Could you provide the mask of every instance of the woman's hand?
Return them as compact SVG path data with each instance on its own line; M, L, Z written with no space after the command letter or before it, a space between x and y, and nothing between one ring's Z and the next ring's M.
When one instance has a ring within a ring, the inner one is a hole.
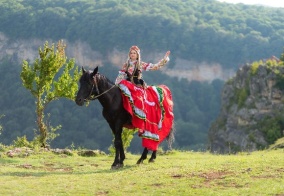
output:
M170 51L167 51L165 55L165 59L166 58L170 55Z

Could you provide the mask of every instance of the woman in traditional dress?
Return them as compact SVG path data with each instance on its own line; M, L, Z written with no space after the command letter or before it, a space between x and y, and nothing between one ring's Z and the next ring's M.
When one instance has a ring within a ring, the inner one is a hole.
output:
M136 46L132 46L129 51L128 57L127 61L123 65L121 70L120 70L115 82L115 84L119 84L122 80L128 80L135 84L140 85L141 85L146 88L146 85L142 79L142 71L158 70L159 69L165 65L169 60L170 51L167 51L163 59L162 59L157 63L156 64L150 63L146 63L142 61L141 60L140 49ZM136 76L135 72L136 73L138 74Z
M136 46L132 46L129 51L128 58L125 64L124 64L117 77L115 83L122 91L123 103L124 107L132 117L132 126L127 128L138 128L138 133L141 138L142 136L142 145L149 150L156 151L160 142L162 142L169 133L173 125L173 105L171 91L164 85L149 85L148 87L142 79L142 71L158 70L166 64L169 60L170 51L167 51L163 59L162 59L156 64L141 62L140 49Z

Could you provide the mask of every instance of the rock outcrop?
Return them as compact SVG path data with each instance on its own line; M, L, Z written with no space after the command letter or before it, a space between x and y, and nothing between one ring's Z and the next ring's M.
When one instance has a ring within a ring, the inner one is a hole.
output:
M174 68L170 68L166 67L162 69L163 72L170 76L181 78L185 78L188 80L209 81L210 82L216 79L226 80L234 74L234 70L230 69L224 69L219 63L210 64L206 62L197 62L185 60L172 55L176 60L170 62L174 64ZM77 41L73 43L63 40L67 44L66 51L68 58L74 58L77 65L92 68L96 66L103 66L107 61L118 67L118 71L121 66L126 60L129 46L126 46L126 50L122 51L114 48L109 51L107 55L103 55L98 51L93 50L88 43ZM20 40L12 40L7 36L0 32L0 61L8 57L12 59L15 62L21 64L23 60L28 60L32 62L38 57L38 51L39 47L42 47L46 40L50 44L58 42L57 41L51 40L30 39L26 40L18 39ZM143 59L148 62L158 62L163 57L164 53L160 53L151 51L143 51Z
M251 65L246 65L239 69L234 77L225 83L222 93L222 100L221 110L219 116L215 122L213 122L209 130L209 147L211 152L224 153L232 153L242 151L252 151L265 148L279 138L283 137L284 121L284 76L284 69L283 62L271 61L269 60L265 62L254 63Z

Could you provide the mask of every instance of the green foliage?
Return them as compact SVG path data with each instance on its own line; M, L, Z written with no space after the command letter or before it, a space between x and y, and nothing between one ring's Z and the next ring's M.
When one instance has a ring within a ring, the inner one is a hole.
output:
M240 88L237 94L238 100L238 108L239 108L243 107L246 100L249 94L248 88L242 88L241 90Z
M110 153L110 155L113 155L111 156L115 155L115 148L113 144L111 144L111 145L108 149ZM113 141L114 141L114 140L113 139Z
M133 138L133 136L137 131L137 129L133 129L123 128L122 134L121 136L123 144L124 150L127 151L128 147L129 147ZM108 148L110 149L108 149L111 155L114 155L115 153L115 149L113 145L113 144ZM114 142L114 139L113 140Z
M269 143L267 144L273 144L278 138L283 137L283 135L282 131L284 128L284 119L282 114L279 114L274 117L267 117L260 121L258 127L260 131L264 133L266 141Z
M234 78L229 78L226 82L227 85L232 85L234 80L232 79Z
M121 49L128 45L137 44L145 50L153 50L164 51L170 49L179 57L190 60L212 62L218 62L227 67L233 67L245 62L268 57L272 54L279 54L284 44L283 37L282 19L284 15L282 11L274 8L244 5L240 4L235 5L206 0L194 1L175 0L174 4L172 0L156 0L146 1L138 0L133 2L117 0L108 1L74 0L57 1L49 0L37 0L37 2L30 0L21 1L17 0L1 0L0 5L0 21L1 31L13 39L20 39L35 38L59 40L63 37L71 42L79 40L90 44L92 48L106 54L115 47Z
M33 148L35 147L34 143L27 140L26 136L21 136L23 137L17 137L17 139L13 141L13 146L18 147L26 147Z
M284 89L284 76L282 74L278 74L276 79L276 83L275 86L281 90L283 91Z
M44 111L46 107L50 102L58 99L59 98L65 98L73 100L78 89L77 81L78 81L80 74L79 70L74 67L74 60L70 60L68 61L65 55L65 49L66 45L60 40L57 45L57 49L56 52L53 43L51 47L46 41L43 48L39 48L39 54L40 58L37 58L34 63L30 65L27 61L23 61L22 70L20 75L24 86L27 90L29 90L36 100L36 108L37 120L38 128L40 132L40 138L39 136L40 143L46 147L47 139L51 140L57 136L53 134L59 127L49 129L48 125L44 120ZM63 73L59 75L56 82L56 77L59 73L60 69L63 69ZM48 136L48 132L52 133Z
M272 72L274 72L276 75L277 76L276 81L275 87L279 88L280 90L284 90L284 77L282 73L280 72L279 67L283 67L284 66L283 61L280 60L279 62L274 59L270 59L266 61L267 68ZM281 56L283 55L282 53Z
M131 142L133 138L133 136L137 131L137 129L133 129L123 128L122 137L122 138L124 149L126 152L128 148L129 147Z
M1 134L1 133L3 129L2 125L0 123L0 136ZM0 114L0 120L3 116L4 117L3 113L1 116Z
M59 126L53 127L49 122L51 121L47 120L46 126L48 131L48 133L45 138L46 143L46 147L49 147L49 145L54 139L60 135L61 134L57 133L56 132L61 129L62 125L57 125ZM37 133L37 132L35 129L34 138L32 142L34 147L36 146L40 147L42 144L42 135ZM50 117L50 113L48 113L48 120Z
M259 66L263 64L263 62L262 61L256 62L256 61L252 63L251 67L251 71L252 75L255 75L257 72Z
M57 125L59 126L53 127L50 123L47 125L49 132L46 138L47 143L49 143L55 139L55 138L59 136L58 132L57 134L56 132L62 128L62 125ZM49 112L48 114L48 118L47 122L51 121L49 120L51 115L50 114Z
M47 104L51 101L63 97L73 100L78 89L77 83L80 73L78 69L74 68L74 60L72 59L67 62L67 57L65 57L65 47L67 46L61 45L64 43L58 42L56 53L54 50L54 44L50 47L47 41L42 48L39 49L39 53L40 59L36 59L34 63L31 66L27 61L23 61L23 65L21 75L22 80L25 87L32 93L34 97L41 99L43 104ZM58 73L61 68L65 69L56 82L55 77ZM73 78L72 76L71 71L73 71Z
M284 137L281 138L275 141L275 143L274 143L271 145L270 145L269 149L280 149L280 148L284 149Z
M238 108L242 108L244 105L246 100L250 93L248 85L247 84L245 88L237 89L235 89L235 96L231 98L230 103L230 105L234 103L237 103L238 104Z
M280 65L279 64L276 60L272 59L268 59L266 62L266 65L270 68L276 67Z
M241 147L237 145L233 144L235 143L230 142L226 142L225 144L228 148L229 150L229 154L234 154L241 151Z
M0 152L5 152L7 150L8 146L4 145L1 143L0 144ZM1 153L0 156L1 158Z
M268 67L270 71L279 72L278 69L274 69L280 66L282 66L281 63L280 64L277 60L273 59L269 59L265 61L265 64L262 60L253 62L251 65L251 74L254 75L256 74L258 69L260 65L266 65L267 69Z
M212 123L211 127L212 129L217 131L220 130L225 130L225 128L227 121L226 123L226 118L223 118L219 117Z
M280 62L283 66L284 60L284 50L283 48L281 55L280 56L280 61L282 62Z

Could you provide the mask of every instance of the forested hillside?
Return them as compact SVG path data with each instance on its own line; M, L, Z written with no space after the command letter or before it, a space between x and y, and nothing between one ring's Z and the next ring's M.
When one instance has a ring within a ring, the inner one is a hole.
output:
M81 40L88 43L92 48L105 54L114 47L120 50L131 45L138 45L146 51L163 51L170 49L176 57L198 61L217 62L226 67L231 67L248 62L281 54L284 43L284 9L255 6L227 4L212 0L151 0L147 1L141 0L132 1L127 0L38 0L1 0L0 5L0 31L8 35L13 39L21 39L34 38L59 40L63 38L72 41Z
M236 69L241 64L281 54L284 43L284 9L271 8L258 6L237 5L221 3L213 0L151 0L147 1L141 0L133 1L117 0L3 0L0 3L0 32L8 36L10 41L16 42L25 39L54 40L65 39L71 42L81 41L89 44L92 50L100 52L104 56L108 55L113 49L124 50L132 45L138 45L146 52L163 52L167 50L172 50L170 67L175 70L175 59L180 58L197 62L217 63L226 68ZM182 149L202 149L206 148L208 129L211 123L218 115L220 108L220 93L224 82L216 79L212 83L190 82L185 79L180 80L176 77L170 77L160 72L153 72L143 75L148 84L164 83L169 86L173 93L176 130L176 138L175 147ZM53 147L64 147L73 145L89 148L106 150L111 143L112 137L110 129L101 114L101 107L97 101L93 102L87 107L78 107L74 102L66 100L59 100L52 104L48 109L51 124L55 126L61 124L62 128L59 132L60 136L53 141ZM5 144L9 144L19 136L27 135L29 139L33 137L35 126L34 100L29 93L23 86L20 79L21 62L15 62L13 56L2 47L0 53L3 58L0 64L1 91L0 96L0 115L5 115L0 121L3 128L0 141ZM113 66L111 62L105 60L99 71L114 81L117 74L117 68ZM141 149L140 139L136 136L132 145L132 150Z

